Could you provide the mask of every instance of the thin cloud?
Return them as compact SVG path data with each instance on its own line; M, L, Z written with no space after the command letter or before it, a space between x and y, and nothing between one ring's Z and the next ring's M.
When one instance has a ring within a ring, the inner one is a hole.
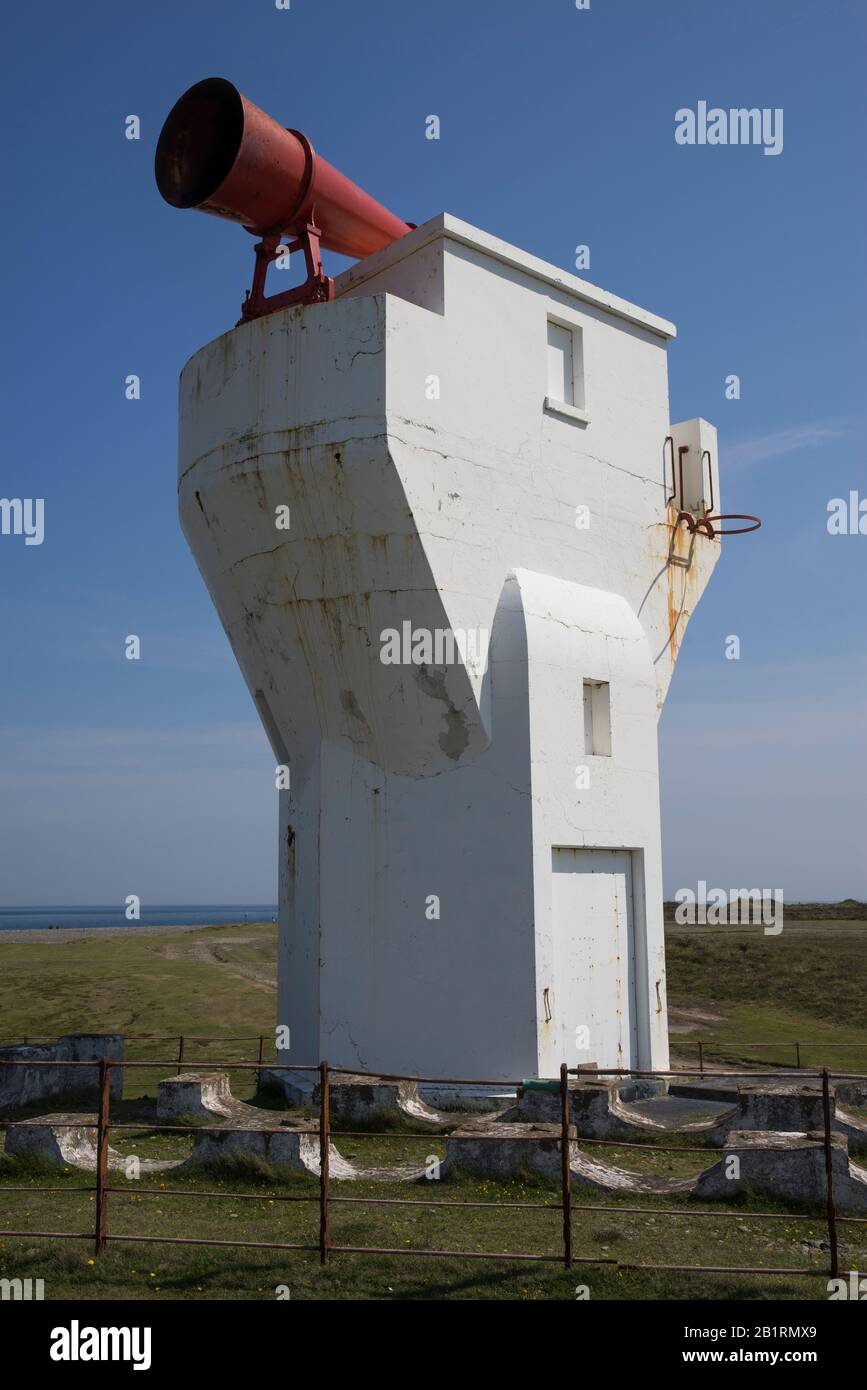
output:
M725 448L725 466L749 466L781 458L796 452L832 443L846 436L848 431L840 426L811 423L792 427L749 439Z

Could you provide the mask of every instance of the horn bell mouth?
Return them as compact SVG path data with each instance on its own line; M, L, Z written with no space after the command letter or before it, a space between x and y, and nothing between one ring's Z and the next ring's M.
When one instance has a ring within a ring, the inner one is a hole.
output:
M238 155L244 131L244 113L242 95L230 81L220 78L209 78L195 84L180 97L165 120L157 144L155 159L155 178L160 195L172 206L182 209L197 207L208 200L224 182Z

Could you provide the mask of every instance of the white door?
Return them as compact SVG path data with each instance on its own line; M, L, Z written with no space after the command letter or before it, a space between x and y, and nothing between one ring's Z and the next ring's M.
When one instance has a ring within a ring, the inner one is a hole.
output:
M623 850L553 848L552 900L554 979L554 1014L564 1059L572 1066L578 1062L595 1062L600 1066L638 1066L636 1017L635 946L631 852ZM576 1050L576 1029L587 1027L589 1035L588 1046Z

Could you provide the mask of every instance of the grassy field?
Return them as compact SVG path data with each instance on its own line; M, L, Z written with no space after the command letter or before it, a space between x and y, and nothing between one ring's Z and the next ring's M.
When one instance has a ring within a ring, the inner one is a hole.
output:
M81 933L72 938L31 942L0 940L0 1026L3 1040L53 1039L63 1033L81 1031L121 1032L132 1037L125 1054L134 1060L175 1058L181 1030L189 1039L217 1035L224 1039L247 1039L208 1045L189 1041L184 1045L186 1061L257 1061L259 1035L266 1037L266 1060L273 1057L276 987L276 935L271 923L207 928L186 933L120 934ZM166 1068L154 1072L130 1070L125 1077L125 1095L156 1094L156 1085ZM234 1093L246 1099L255 1087L252 1073L238 1073ZM135 1040L135 1035L155 1035L167 1041L147 1044Z
M700 1216L689 1198L610 1196L575 1187L575 1254L613 1262L563 1268L554 1264L339 1254L323 1269L315 1252L246 1250L114 1242L96 1259L90 1241L0 1239L0 1277L44 1278L47 1298L269 1299L284 1285L293 1299L571 1299L581 1284L597 1299L825 1299L825 1277L651 1273L622 1267L643 1262L824 1268L828 1260L822 1212L799 1216L766 1200L714 1206L712 1216ZM31 942L0 941L0 1001L4 1038L43 1037L84 1029L172 1035L173 1043L130 1042L129 1056L173 1058L178 1030L250 1041L187 1046L187 1060L255 1060L258 1034L273 1037L275 953L274 927L244 924L191 932ZM806 922L773 937L727 929L669 928L668 949L673 1056L691 1063L699 1035L711 1059L790 1063L793 1038L807 1043L804 1061L867 1070L858 1053L834 1052L832 1043L866 1041L867 927L858 922ZM523 1178L507 1183L456 1177L441 1181L335 1183L334 1197L410 1197L417 1201L528 1201L554 1204L552 1210L366 1206L343 1200L332 1205L332 1239L336 1244L560 1254L562 1236L557 1190L544 1181ZM245 1166L222 1174L157 1174L135 1182L113 1175L109 1232L316 1244L318 1229L317 1180ZM0 1185L25 1190L0 1192L0 1229L91 1232L94 1216L93 1177L73 1170L58 1175L0 1154ZM128 1072L124 1101L112 1118L143 1124L141 1133L115 1132L112 1146L141 1157L186 1157L191 1139L155 1133L153 1096L163 1068ZM415 1143L397 1133L386 1140L370 1137L336 1140L342 1154L360 1163L399 1164L445 1153L442 1134ZM717 1152L660 1154L616 1147L596 1152L636 1173L697 1173ZM842 1267L867 1267L867 1227L840 1226ZM234 1074L233 1091L250 1096L251 1074ZM754 1211L778 1211L780 1220L750 1222ZM619 1210L632 1204L660 1213L640 1216ZM218 1189L220 1197L194 1197L202 1189ZM37 1194L39 1184L55 1185L59 1192ZM771 1052L755 1047L760 1041L778 1044Z
M93 1029L168 1036L160 1047L131 1043L128 1056L175 1057L178 1033L248 1039L245 1043L186 1044L186 1060L256 1060L258 1034L273 1039L276 962L275 930L270 924L207 928L184 934L89 936L61 941L0 942L0 1014L3 1039L52 1038L63 1032ZM788 921L781 936L765 936L757 929L667 927L668 989L673 1057L683 1066L696 1063L696 1038L701 1038L710 1061L793 1066L793 1041L800 1040L804 1065L867 1070L867 923L855 921ZM126 1095L153 1093L158 1074L129 1072Z
M780 936L766 936L756 929L667 927L666 942L672 1057L675 1064L696 1065L696 1038L702 1039L706 1059L721 1065L725 1063L792 1067L796 1065L795 1041L800 1042L801 1064L810 1067L826 1066L840 1070L867 1072L867 923L851 921L788 922Z

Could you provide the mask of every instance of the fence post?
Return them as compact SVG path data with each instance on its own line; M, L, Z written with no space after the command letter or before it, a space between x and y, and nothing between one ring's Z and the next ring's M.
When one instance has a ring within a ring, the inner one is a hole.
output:
M827 1216L830 1250L831 1278L837 1278L839 1273L835 1207L833 1185L829 1080L827 1068L822 1073L822 1098L823 1104L825 1157L827 1188Z
M801 1061L800 1044L797 1040L795 1043L796 1057L796 1065L797 1069L801 1069Z
M105 1058L101 1058L99 1065L99 1104L97 1137L95 1255L104 1253L106 1245L108 1195L106 1190L108 1181L110 1086L110 1071L111 1063Z
M568 1080L568 1068L566 1062L562 1062L560 1069L561 1124L561 1160L564 1260L565 1267L569 1269L572 1265L571 1180L569 1131L570 1127Z
M258 1041L258 1047L257 1064L261 1067L263 1063L264 1053L264 1036L260 1034ZM256 1079L261 1081L261 1076Z
M699 1058L699 1067L700 1075L704 1076L703 1046L703 1042L699 1039L697 1042Z
M320 1066L320 1114L319 1137L320 1172L320 1261L323 1265L328 1261L330 1242L328 1203L329 1181L329 1156L330 1106L328 1061L321 1061Z
M177 1074L180 1075L183 1067L185 1047L185 1040L184 1035L180 1035L179 1040L177 1066Z

